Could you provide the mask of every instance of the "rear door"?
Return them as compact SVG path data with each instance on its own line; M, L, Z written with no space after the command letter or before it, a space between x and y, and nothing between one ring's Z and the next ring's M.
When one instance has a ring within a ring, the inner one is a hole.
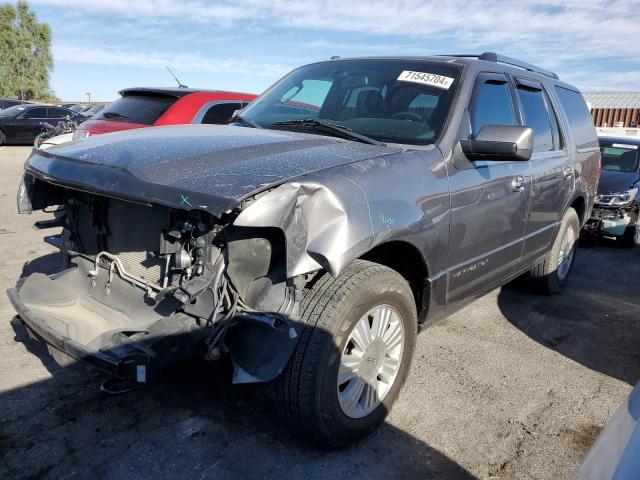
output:
M48 122L47 115L47 107L35 107L26 111L16 119L15 129L16 135L15 134L16 141L20 142L29 143L34 141L36 136L42 131L41 122Z
M519 77L513 77L523 124L534 130L534 141L533 154L530 161L532 174L531 196L523 254L523 262L531 261L545 253L553 240L555 232L572 195L575 175L561 125L558 121L557 111L542 84L536 80Z
M453 168L450 173L451 195L451 225L450 238L448 303L452 304L486 292L503 282L515 269L520 261L524 239L530 195L530 162L477 161L469 162L469 168ZM519 121L516 111L513 91L507 77L500 73L482 73L477 77L469 107L469 127L461 126L462 138L466 127L473 139L484 125L517 125Z

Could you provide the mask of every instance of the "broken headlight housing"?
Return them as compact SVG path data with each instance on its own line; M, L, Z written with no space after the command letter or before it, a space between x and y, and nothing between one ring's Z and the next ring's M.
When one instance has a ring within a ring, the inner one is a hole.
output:
M638 188L634 188L624 192L608 194L602 194L596 195L595 200L596 203L601 205L620 206L624 206L629 204L635 200L637 196L638 192Z

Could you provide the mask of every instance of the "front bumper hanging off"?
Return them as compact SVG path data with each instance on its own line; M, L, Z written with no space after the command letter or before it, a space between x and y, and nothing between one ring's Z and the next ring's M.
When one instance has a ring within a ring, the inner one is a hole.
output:
M48 345L50 353L55 356L56 352L51 350L52 348L77 360L85 362L107 373L124 378L135 378L140 382L145 382L147 378L147 371L149 364L149 358L134 359L130 357L120 357L113 353L107 353L91 349L49 326L47 318L29 309L21 300L16 287L8 290L8 296L22 323L29 331Z
M115 275L108 289L105 282L107 274L99 275L97 286L92 289L86 273L91 264L71 268L51 276L35 273L20 281L16 287L8 290L8 296L22 323L32 335L46 343L51 354L58 363L69 364L69 357L89 364L111 375L141 382L146 382L153 378L158 370L179 363L199 353L198 347L209 333L209 329L197 326L189 316L173 312L159 303L152 304L142 288L136 287Z

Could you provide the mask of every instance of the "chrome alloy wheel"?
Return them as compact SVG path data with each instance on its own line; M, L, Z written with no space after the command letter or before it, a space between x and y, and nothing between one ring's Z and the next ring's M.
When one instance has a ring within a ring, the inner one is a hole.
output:
M562 280L567 276L574 255L576 236L573 228L569 225L565 232L558 257L557 274L559 279Z
M362 418L375 410L393 385L399 370L404 348L404 328L399 312L389 304L383 304L374 307L357 321L349 337L342 355L337 380L337 391L339 404L344 414L352 418Z

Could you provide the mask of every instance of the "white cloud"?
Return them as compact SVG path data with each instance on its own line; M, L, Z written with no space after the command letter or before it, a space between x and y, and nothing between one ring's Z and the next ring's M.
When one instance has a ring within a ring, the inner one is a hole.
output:
M373 46L391 38L394 44L403 45L398 39L406 39L405 45L424 45L424 53L435 53L431 44L447 40L456 50L473 52L496 50L556 69L564 76L576 76L576 65L595 60L614 60L638 67L638 48L635 39L640 23L640 9L636 0L528 0L524 1L482 0L450 0L446 2L423 0L404 0L393 3L388 0L339 1L335 0L257 0L206 2L202 0L93 0L89 2L76 2L72 9L94 15L109 15L142 25L206 24L239 29L276 27L300 34L306 32L331 32L326 35L337 45L346 45L342 33L356 33L369 39L352 46L353 51L374 51ZM67 0L31 0L35 4L69 8ZM189 64L193 63L187 55L185 62ZM230 60L229 69L236 62Z
M53 55L56 60L69 62L108 65L134 66L144 68L164 68L169 66L177 70L189 71L210 72L219 74L242 73L252 72L253 75L272 78L280 76L290 70L290 66L241 60L233 58L211 58L202 56L198 54L182 54L167 52L143 52L119 49L86 47L73 45L58 44L53 46Z

